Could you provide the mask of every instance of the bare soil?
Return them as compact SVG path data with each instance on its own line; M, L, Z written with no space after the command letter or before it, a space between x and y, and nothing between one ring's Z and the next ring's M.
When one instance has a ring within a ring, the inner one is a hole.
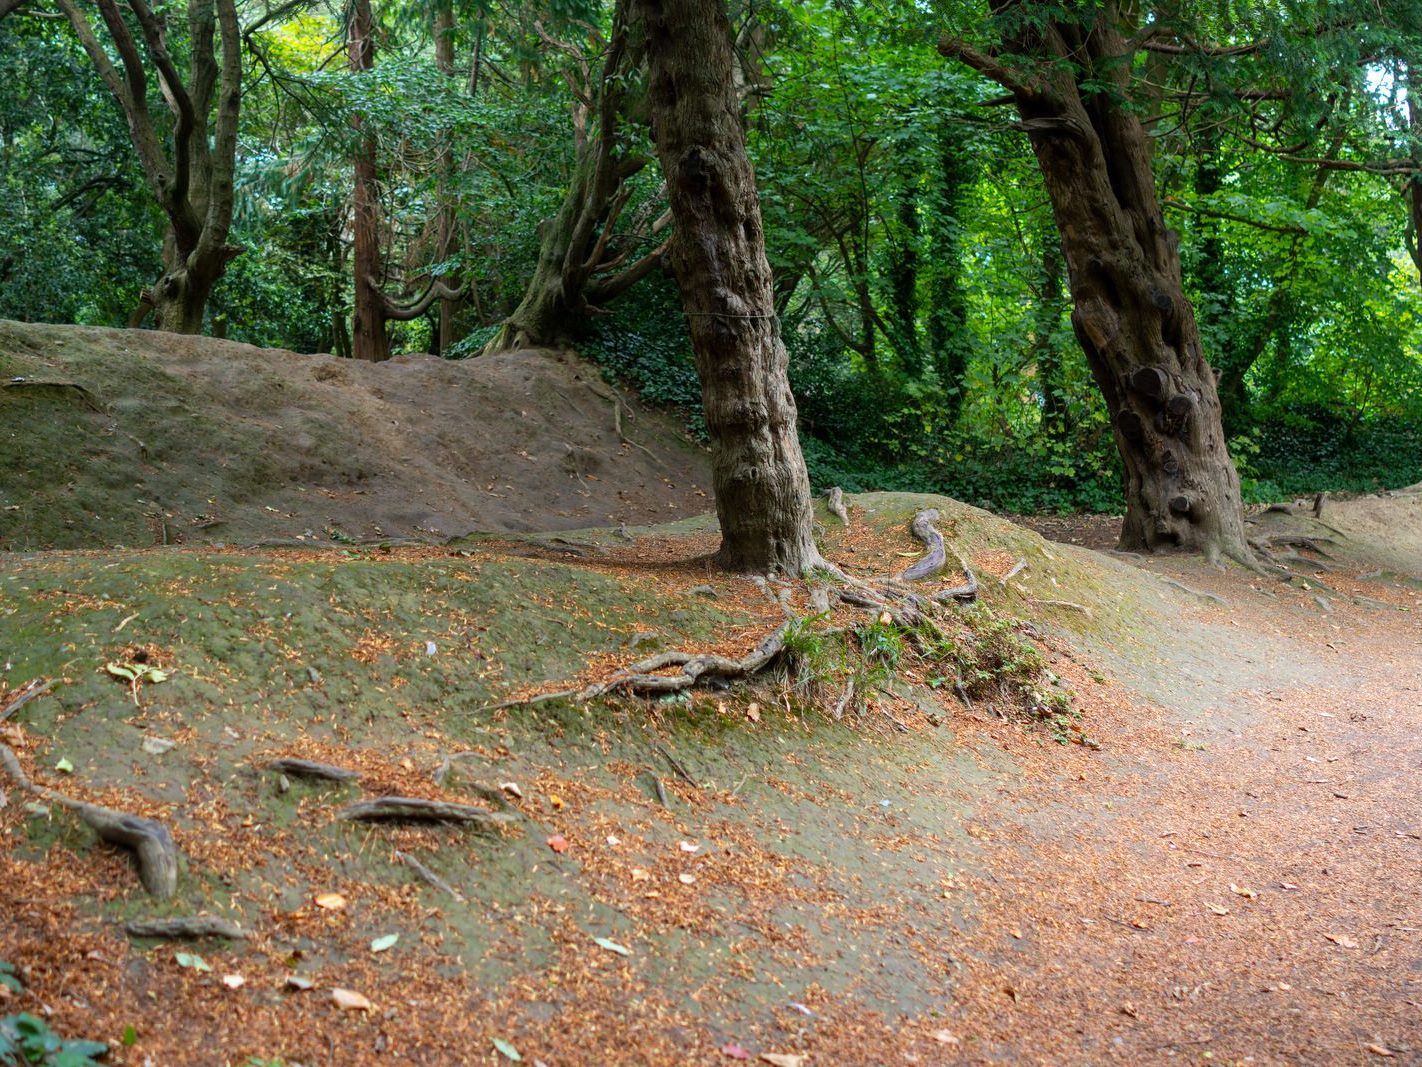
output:
M164 333L0 322L0 547L15 550L109 546L446 538L475 531L516 532L650 524L707 510L708 456L671 418L618 393L595 368L570 352L520 351L460 362L408 355L377 365Z

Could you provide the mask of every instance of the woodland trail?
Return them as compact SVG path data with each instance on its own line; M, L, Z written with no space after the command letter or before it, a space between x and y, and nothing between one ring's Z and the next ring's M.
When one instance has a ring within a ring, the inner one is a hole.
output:
M1422 644L1416 608L1407 613L1350 606L1330 615L1281 604L1269 591L1180 560L1151 562L1150 568L1229 599L1229 607L1193 613L1214 635L1203 640L1187 625L1161 665L1183 707L1151 710L1133 701L1115 709L1103 765L1082 781L1046 780L1007 799L992 861L980 872L975 962L958 992L970 1060L1005 1062L1422 1063L1422 815L1416 802L1422 770Z

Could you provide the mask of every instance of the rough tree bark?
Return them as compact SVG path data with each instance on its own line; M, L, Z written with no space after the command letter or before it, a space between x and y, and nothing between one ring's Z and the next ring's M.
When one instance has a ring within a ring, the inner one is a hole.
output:
M103 81L123 111L150 191L168 218L163 246L163 274L141 297L137 323L152 309L159 330L190 334L201 332L208 298L230 261L243 250L228 243L234 201L233 182L242 79L241 38L234 0L189 0L187 8L190 51L187 80L183 79L168 49L164 16L156 15L145 0L126 0L141 35L141 48L116 0L96 0L98 8L118 58L116 67L76 0L59 0L59 5ZM171 145L165 145L148 107L148 66L152 66L172 117ZM220 59L214 47L215 38L220 41Z
M576 71L568 77L577 99L574 110L576 153L569 189L557 213L539 226L540 252L535 272L520 303L484 349L488 353L523 347L553 346L570 340L587 315L622 293L659 266L668 244L658 236L669 220L644 204L626 233L614 236L614 228L633 196L629 182L649 161L627 147L625 128L635 104L635 76L642 63L642 52L629 35L629 0L619 0L600 75L596 78L581 51L545 35L545 44L569 54Z
M723 539L717 562L728 569L744 572L781 571L796 575L821 561L812 536L813 516L808 478L797 435L796 408L787 377L787 354L779 334L754 173L746 154L734 79L730 29L722 0L633 0L632 7L645 35L649 73L648 92L658 151L675 224L669 259L679 283L701 384L706 425L711 440L715 499Z
M1204 358L1192 307L1184 295L1176 236L1166 228L1157 199L1149 134L1128 100L1132 53L1122 11L1108 0L1073 22L1039 0L993 0L992 13L1002 35L1001 56L978 51L960 41L944 39L939 46L1011 92L1050 194L1069 274L1075 332L1110 412L1123 465L1126 512L1121 535L1122 549L1147 551L1174 546L1255 564L1245 537L1238 477L1226 446L1214 373Z
M359 137L354 160L353 223L354 306L352 328L352 355L357 359L376 362L390 358L387 324L391 321L409 321L425 314L435 300L458 297L460 290L432 277L424 294L405 305L386 295L383 284L385 274L381 249L382 211L377 164L377 143L373 132L366 130L364 121L358 116L352 122ZM348 64L353 73L369 72L374 66L373 15L370 0L353 0L347 27Z

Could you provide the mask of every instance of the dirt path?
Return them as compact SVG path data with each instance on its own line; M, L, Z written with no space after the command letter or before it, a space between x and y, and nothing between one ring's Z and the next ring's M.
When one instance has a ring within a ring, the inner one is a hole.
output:
M1213 672L1174 676L1196 711L1117 707L1102 767L1083 782L1052 781L1015 798L995 831L1003 845L980 877L975 955L957 997L966 1059L1008 1062L1221 1062L1286 1063L1422 1062L1422 815L1416 803L1422 760L1422 646L1417 614L1352 607L1324 616L1179 561L1151 567L1229 599L1229 607L1191 613L1202 623L1237 631L1238 642L1215 644ZM1163 668L1183 662L1178 648L1163 650ZM1399 591L1394 598L1417 605L1416 592Z

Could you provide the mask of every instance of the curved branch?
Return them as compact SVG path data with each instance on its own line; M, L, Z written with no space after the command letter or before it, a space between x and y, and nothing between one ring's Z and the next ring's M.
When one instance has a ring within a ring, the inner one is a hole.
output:
M433 279L423 294L412 303L402 304L397 302L384 293L378 280L373 275L366 275L365 282L381 299L385 318L394 321L410 321L424 315L436 300L447 299L459 299L464 293L466 286L450 286L438 279Z

